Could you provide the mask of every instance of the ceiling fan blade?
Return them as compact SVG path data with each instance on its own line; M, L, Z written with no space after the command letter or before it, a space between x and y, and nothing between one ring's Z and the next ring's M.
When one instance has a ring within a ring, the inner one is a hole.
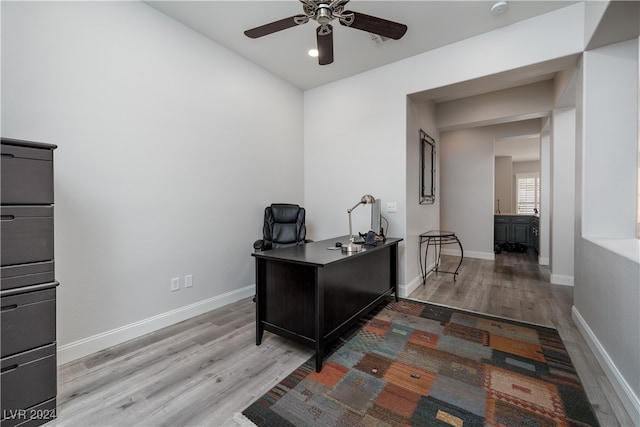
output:
M319 53L318 58L319 65L327 65L332 63L334 59L333 56L333 29L330 24L326 24L327 28L323 30L323 26L318 26L316 30L317 36L317 48ZM327 32L326 30L330 30Z
M343 15L353 14L354 18L352 23L348 25L339 20L341 24L347 26L379 35L391 39L397 40L403 37L406 32L408 27L406 25L380 18L353 11L344 11Z
M295 16L289 17L247 30L243 33L247 36L254 39L296 26L298 24L295 18L304 19L304 22L308 21L305 15L297 15Z

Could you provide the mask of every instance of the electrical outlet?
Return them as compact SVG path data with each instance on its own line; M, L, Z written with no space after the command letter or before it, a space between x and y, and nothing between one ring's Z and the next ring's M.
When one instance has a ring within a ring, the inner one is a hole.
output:
M186 275L184 279L185 287L185 288L192 287L193 285L193 276L191 275Z
M180 278L178 277L171 279L171 291L178 291L180 288Z
M396 213L397 211L397 206L395 202L390 202L388 203L387 204L387 213Z

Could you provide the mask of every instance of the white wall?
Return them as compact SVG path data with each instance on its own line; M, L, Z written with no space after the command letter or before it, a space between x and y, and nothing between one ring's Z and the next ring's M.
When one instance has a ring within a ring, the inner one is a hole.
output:
M512 166L513 172L511 179L511 185L512 189L511 200L512 200L511 211L513 213L517 212L517 180L516 178L517 174L535 173L540 174L540 160L534 160L532 161L514 162Z
M61 284L58 291L58 338L60 363L254 293L252 242L261 236L263 208L273 201L303 202L303 96L299 90L140 2L2 2L2 136L58 144L55 154L56 275ZM193 274L194 287L170 293L170 278Z
M371 91L369 79L357 80L345 79L328 86L305 92L304 148L305 166L305 206L309 212L314 212L317 221L310 224L313 240L320 240L348 234L348 222L347 211L366 193L382 200L383 215L389 220L389 226L385 234L392 237L405 237L406 157L406 94L394 92L391 87L383 85ZM361 205L354 214L354 230L362 229L370 216L370 207ZM386 206L390 201L397 204L397 213L387 213ZM404 241L399 248L401 265L404 265ZM402 279L400 283L404 283L404 269L401 269ZM357 212L361 219L355 217Z
M346 233L346 211L363 193L370 193L389 202L397 202L398 214L387 214L391 222L390 235L406 238L407 203L419 203L407 197L406 176L407 95L579 53L583 47L584 4L579 3L547 14L434 50L329 84L305 92L304 102L305 184L305 205L317 215L318 222L314 224L314 238L327 238ZM417 263L416 259L405 258L403 244L400 268L400 284L407 284L416 278L405 276L408 263ZM489 219L493 216L492 202L493 184L491 184L486 211ZM480 249L493 255L492 236L488 236L488 246ZM440 194L444 194L444 180L440 174ZM490 221L486 228L493 230ZM445 217L442 209L439 218Z
M586 46L597 31L600 23L607 9L610 5L610 0L606 0L604 1L589 1L585 2L585 20L584 43Z
M551 181L553 181L550 208L550 282L555 284L574 285L574 230L575 178L575 108L570 109L554 111L552 120L553 124L551 147Z
M539 118L548 116L552 110L555 96L553 79L491 93L436 104L436 112L437 124L443 135L449 134L441 129L460 129L471 128L478 133L461 133L461 137L466 139L465 144L472 144L474 140L485 145L487 151L490 146L493 153L494 142L504 131L508 137L539 134L541 131ZM489 178L493 181L496 173L500 174L500 169L494 169L495 163L492 158L492 174L487 176L488 164L481 170L479 165L468 158L467 154L458 149L450 152L444 151L440 160L452 166L451 180L469 180L469 186L464 193L457 194L458 190L466 190L460 186L446 187L448 180L442 177L443 196L449 195L452 205L442 205L441 216L448 226L442 224L442 228L466 233L464 244L465 255L473 257L493 259L493 214L496 209L497 200L496 191L501 191L499 186L491 187L491 194L486 186ZM549 264L549 220L550 192L548 135L545 148L541 146L541 154L545 155L537 164L537 170L541 176L541 202L539 262L544 265ZM501 213L516 212L516 199L515 176L509 175L508 180L511 188L509 197L501 197ZM478 193L470 194L472 186L476 191L479 186L486 198L488 193L494 205L491 216L485 210L478 212ZM484 123L512 123L510 126L477 126ZM470 195L473 203L464 199ZM451 154L451 159L444 157ZM486 153L483 149L483 156L481 162ZM513 173L518 171L516 166Z
M550 117L543 121L543 126L540 138L540 212L539 225L540 225L538 262L542 265L549 265L550 261L550 236L551 228L550 213L552 209L551 204L551 192L553 188L551 172L551 121Z
M540 117L546 112L553 108L554 86L553 80L544 81L474 96L467 97L437 104L436 115L437 126L442 131L452 130L463 127L467 128L484 126L512 121L518 121L529 118Z
M585 52L581 63L577 87L576 120L576 197L574 318L622 400L636 425L640 425L640 336L637 329L640 324L640 245L634 234L637 157L638 129L638 39Z
M462 243L465 257L494 259L494 229L493 225L494 211L494 126L481 128L469 129L441 133L440 156L441 200L441 229L454 231Z
M516 204L512 201L514 192L513 185L513 162L511 156L502 156L498 157L495 157L494 176L494 193L493 197L494 205L494 213L506 214L516 212L513 208Z
M621 244L619 240L604 242L595 242L579 237L576 243L576 271L574 291L573 319L599 362L636 426L640 425L640 340L638 329L640 322L640 270L638 260L638 243L629 241L627 251L636 251L635 260L620 255L619 251Z
M521 161L513 163L513 174L524 173L539 173L540 169L540 164L539 160L532 160L528 161Z
M488 259L494 259L494 179L495 171L494 142L498 139L540 133L540 120L527 120L525 121L446 132L441 133L440 163L441 211L441 229L456 231L463 245L465 257Z
M402 284L401 295L407 296L421 284L420 258L423 252L419 252L419 234L439 228L440 220L440 184L438 163L440 142L439 134L435 125L435 105L431 102L414 102L411 97L407 97L406 174L407 225L406 236L406 272L407 282ZM415 202L419 199L421 146L419 135L420 128L436 141L435 192L436 198L433 204L420 204ZM425 269L434 263L435 251L430 251L429 260L422 260Z
M638 102L636 92L628 89L638 86L637 67L637 49L632 48L637 44L637 39L608 46L585 53L585 63L584 90L590 97L585 105L584 115L593 119L584 123L585 128L584 141L589 150L584 152L583 160L587 171L582 177L585 187L583 211L590 214L583 217L583 235L595 237L631 238L636 236L636 215L637 129Z

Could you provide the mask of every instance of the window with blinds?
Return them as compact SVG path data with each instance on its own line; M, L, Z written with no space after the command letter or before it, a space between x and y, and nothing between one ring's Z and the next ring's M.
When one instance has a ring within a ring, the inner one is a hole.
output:
M517 196L516 210L517 214L534 214L540 211L540 181L539 174L516 174L516 181Z

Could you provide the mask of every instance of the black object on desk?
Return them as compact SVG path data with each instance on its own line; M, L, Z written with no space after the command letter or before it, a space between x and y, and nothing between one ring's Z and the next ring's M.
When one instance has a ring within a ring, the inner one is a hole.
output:
M422 281L423 287L426 283L426 276L433 271L438 272L453 274L455 280L463 259L463 248L460 241L454 232L441 230L431 230L419 235L419 253L421 254L423 244L426 244L424 258L420 257L420 265L422 276ZM461 252L459 264L454 272L439 270L441 251L441 246L444 244L458 244ZM427 265L429 246L434 246L435 252L435 265L430 270L426 271Z
M316 372L321 370L326 346L392 293L398 301L398 271L397 267L399 238L389 238L375 246L356 253L347 253L326 249L335 245L335 241L348 241L348 236L251 254L256 258L256 344L260 346L264 330L297 341L316 350Z

